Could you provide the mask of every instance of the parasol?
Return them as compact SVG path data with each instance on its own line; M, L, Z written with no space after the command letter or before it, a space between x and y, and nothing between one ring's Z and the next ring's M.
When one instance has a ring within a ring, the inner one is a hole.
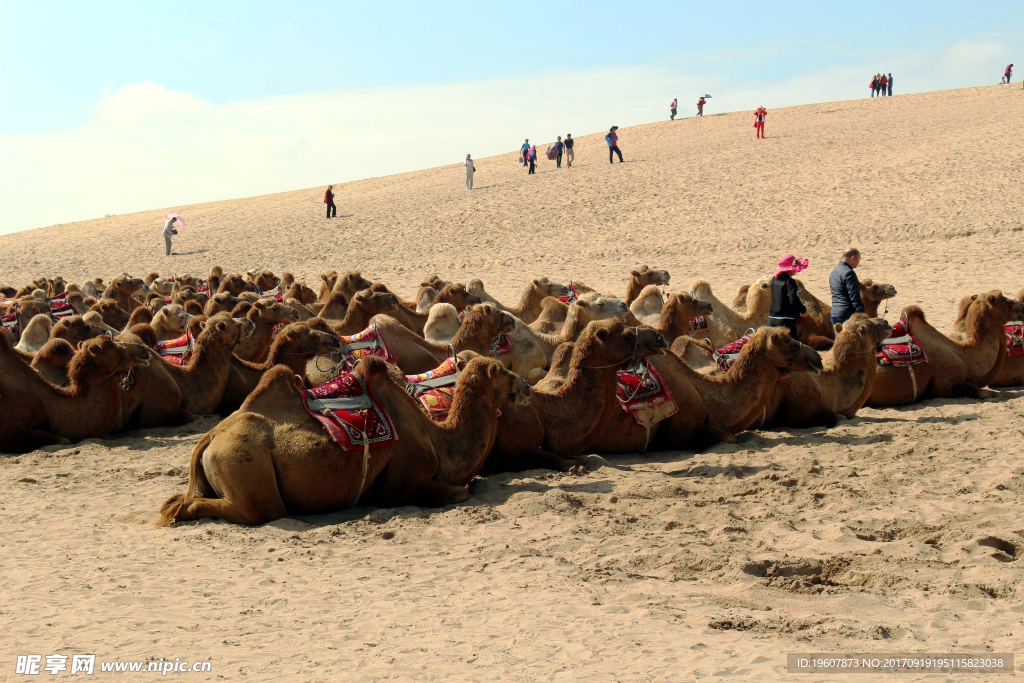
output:
M173 218L182 228L187 227L185 220L178 214L174 213L167 214L168 218Z

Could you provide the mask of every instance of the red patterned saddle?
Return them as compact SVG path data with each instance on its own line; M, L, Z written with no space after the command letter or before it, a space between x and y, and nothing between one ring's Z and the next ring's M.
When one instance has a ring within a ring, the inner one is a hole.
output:
M512 349L511 343L508 337L503 334L499 334L491 340L490 346L492 355L495 359L499 359L500 355L511 353Z
M631 414L639 425L650 427L678 412L678 407L672 396L667 384L647 358L639 360L626 371L617 373L616 397L622 409Z
M1008 356L1013 357L1024 355L1024 322L1020 321L1013 321L1007 323L1004 328L1007 338L1007 348Z
M155 349L160 356L166 361L179 366L187 365L194 352L195 341L190 332L176 339L157 342Z
M567 286L570 292L567 296L563 297L559 297L559 301L568 305L575 301L579 300L579 297L571 282Z
M458 369L456 359L450 357L436 369L416 375L409 375L405 376L407 392L420 402L434 421L443 422L447 417L454 399L454 386L461 373Z
M702 315L695 318L690 321L689 325L691 332L696 332L701 330L708 329L709 325L707 320L707 316Z
M880 365L907 366L928 362L927 356L915 337L910 330L909 322L904 315L894 326L890 337L882 342L882 350L876 354Z
M340 364L349 371L361 357L377 356L392 364L397 364L397 357L377 328L377 324L374 320L365 330L351 336L341 336L339 340L341 344L341 359Z
M259 293L260 297L264 299L271 299L279 302L283 302L284 291L279 286L271 290L265 291L260 290Z
M0 324L4 329L8 331L13 339L15 344L20 341L21 330L17 310L6 316L0 317Z
M716 363L723 370L729 370L738 358L742 350L753 336L753 332L748 334L725 346L714 351L713 358Z
M77 312L62 299L60 300L56 299L51 299L50 308L51 309L50 316L56 323L63 319L77 314Z
M332 441L338 443L344 450L374 448L392 443L398 439L392 420L380 406L369 387L364 387L357 376L343 372L333 380L300 393L305 410L326 429Z

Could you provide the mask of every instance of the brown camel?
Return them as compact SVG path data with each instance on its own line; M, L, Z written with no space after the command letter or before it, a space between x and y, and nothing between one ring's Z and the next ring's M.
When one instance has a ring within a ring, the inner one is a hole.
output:
M171 298L175 297L182 291L186 289L191 289L197 292L202 286L202 280L197 276L193 276L188 273L174 276L171 294Z
M27 354L35 354L49 339L53 322L49 314L41 313L31 318L28 323L21 331L20 339L15 347L17 351Z
M665 297L660 286L654 285L649 285L642 289L638 296L630 304L629 308L639 321L653 327L658 327L660 323L660 313L665 301Z
M339 273L335 270L331 270L321 274L321 284L317 300L318 303L323 304L327 301L339 277Z
M330 319L331 314L336 312L340 307L338 302L346 296L341 292L333 293L317 318L324 320L331 325L331 332L338 336L349 336L357 333L367 328L374 316L383 313L391 314L399 309L399 298L389 292L375 292L368 289L357 293L352 297L351 304L346 306L339 322Z
M68 381L68 367L75 352L84 341L106 334L106 330L91 324L80 316L68 316L51 327L49 339L35 354L31 361L31 366L48 381L58 386L66 385Z
M279 365L287 366L292 372L307 381L306 372L307 363L318 356L336 354L342 349L336 336L312 328L307 324L299 322L286 326L274 340L266 360L260 363L254 363L242 360L236 356L232 356L230 376L218 412L222 415L226 415L238 409L247 396L254 391L265 373L273 367Z
M59 275L52 279L48 279L47 286L47 296L50 298L54 298L59 297L65 293L66 283L63 277Z
M818 375L794 373L772 388L764 413L754 423L754 428L781 427L808 428L816 426L833 427L838 421L838 415L851 419L862 406L872 392L877 375L877 361L875 356L883 340L889 337L893 328L882 318L869 318L866 314L858 313L841 325L832 349L824 358L822 372Z
M493 360L478 358L468 363L457 384L453 406L445 423L435 423L390 375L387 363L373 357L361 360L353 370L402 432L396 441L367 451L344 451L305 410L297 393L304 389L301 382L286 368L273 368L239 410L208 433L193 449L188 491L171 497L162 507L159 524L211 516L241 524L260 525L289 514L316 514L341 509L362 502L387 506L416 505L432 508L469 499L468 484L481 468L497 434L497 409L512 401L526 403L531 393L525 383Z
M273 340L273 331L276 326L283 323L298 322L298 314L289 307L270 299L261 299L252 305L245 315L254 325L254 330L238 343L233 354L240 359L256 363L263 362L266 358ZM232 316L239 316L237 312Z
M241 295L244 292L251 292L256 293L256 287L252 283L245 281L241 274L237 273L233 273L225 276L222 280L216 293L225 292L229 293L236 297Z
M182 393L182 403L180 407L195 415L209 414L215 412L224 394L231 368L231 356L237 344L254 331L255 324L247 318L231 318L230 314L219 313L206 320L200 322L201 333L196 337L194 354L186 366L181 367L162 360L160 366L174 379Z
M0 447L6 452L28 452L43 445L75 442L88 438L105 438L117 425L121 411L121 392L119 375L128 369L148 363L148 351L144 346L113 341L105 335L85 342L69 364L70 385L66 388L56 387L45 380L16 355L4 336L0 341Z
M153 322L154 316L153 312L145 306L140 306L133 311L130 315L128 321L125 325L125 329L129 328L134 325L142 323L146 324L150 324Z
M1024 385L1024 354L1020 354L1010 357L1008 356L1004 361L1001 368L990 378L989 386L994 387L1020 386ZM1017 301L1024 301L1024 288L1017 295Z
M271 271L267 270L259 271L257 268L246 272L244 276L245 280L255 285L259 292L267 292L277 289L281 284L282 280Z
M501 310L507 311L527 324L534 322L542 310L542 303L546 297L553 297L558 298L567 296L570 292L567 287L550 281L546 276L531 281L524 290L517 305L513 306L507 306L500 303L484 291L482 282L478 280L470 281L471 292L482 300L490 301Z
M638 269L631 271L630 277L627 284L626 294L624 300L628 307L638 298L644 288L648 286L668 286L670 279L670 275L667 270L651 269L645 264Z
M797 278L793 278L797 284L800 299L808 309L801 326L799 340L807 344L815 335L835 340L836 334L831 321L831 304L825 303L809 292L803 282ZM860 282L860 295L868 318L877 318L880 303L897 295L896 287L890 284L876 284L870 279L866 279Z
M135 297L145 291L146 285L141 279L128 276L127 274L121 274L113 279L104 292L100 304L112 299L117 306L130 314L136 308L143 304Z
M1024 317L1024 304L1004 297L1001 292L993 291L979 296L970 303L964 321L965 331L961 340L952 339L940 333L926 321L923 311L914 305L903 310L910 324L910 330L927 356L928 362L910 366L881 365L878 369L878 376L867 403L874 407L910 404L926 398L989 398L994 394L983 387L999 374L1006 359L1006 340L1004 326L1007 321Z
M27 296L31 296L35 290L42 290L44 295L49 286L49 281L45 278L38 278L28 285L22 287L14 294L13 298L20 299Z
M690 325L694 319L700 316L706 316L713 312L713 308L710 303L694 298L691 294L679 292L670 295L664 303L659 314L659 324L655 326L669 344L682 335L693 334L694 325Z
M707 338L718 349L745 335L748 329L756 329L767 324L770 301L770 279L763 278L754 283L748 293L748 305L745 312L739 313L716 298L712 292L710 284L703 280L694 281L691 286L691 295L698 299L708 302L712 307L712 313L705 316L706 328L693 330L690 335L699 339Z
M135 321L139 322L149 322L153 329L158 342L180 338L186 331L186 324L189 316L185 312L182 306L178 304L170 304L163 307L153 316L151 321ZM135 323L129 321L129 330Z
M342 275L340 275L332 289L332 292L342 292L345 296L347 300L351 300L357 292L370 288L373 283L362 276L360 271L350 271Z
M159 360L157 354L150 349L150 363L145 367L135 368L131 375L122 377L122 418L118 427L118 431L164 427L174 427L187 424L195 419L193 414L181 407L183 398L182 392L176 381L166 369L167 364ZM117 341L148 345L147 340L132 331L126 331L115 337ZM148 325L140 325L137 329L141 332Z
M461 283L450 283L440 290L433 303L448 303L455 307L458 312L464 311L467 306L481 303L478 297L469 293L465 286ZM399 299L400 305L388 314L400 322L406 327L423 338L426 323L429 317L429 313L423 314L417 313L413 304L406 305ZM374 283L371 288L374 292L391 292L383 283Z
M119 331L123 329L127 324L130 318L128 310L118 304L116 300L104 298L91 307L89 311L95 311L100 314L105 324Z
M228 292L222 292L214 294L204 306L203 314L209 317L220 312L230 312L241 302L240 298L233 295Z

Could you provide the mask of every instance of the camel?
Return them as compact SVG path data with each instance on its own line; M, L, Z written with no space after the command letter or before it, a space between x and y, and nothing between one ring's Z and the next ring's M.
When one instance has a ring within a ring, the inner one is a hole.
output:
M129 369L149 363L148 349L141 345L116 342L105 335L82 343L81 349L73 355L68 372L70 381L67 388L53 386L35 372L15 353L5 337L0 340L0 444L4 451L24 453L44 445L63 444L89 438L104 438L116 427L121 411L120 374Z
M754 283L748 294L748 304L746 312L740 314L716 298L712 292L710 284L703 280L695 280L690 287L692 297L708 302L712 307L712 313L704 317L709 327L705 329L694 330L692 334L695 338L708 338L715 347L719 348L743 336L748 329L756 329L767 324L770 301L770 279L763 278Z
M150 324L154 321L154 315L152 311L145 306L140 306L133 311L125 325L125 329L129 328L134 325L143 323Z
M176 381L166 369L167 364L159 360L157 354L150 348L149 353L151 361L147 366L135 368L131 374L122 377L122 414L116 431L165 427L175 427L187 424L195 419L192 413L182 408L183 394ZM143 344L148 347L148 341L132 331L126 331L116 336L114 340L128 343ZM149 327L143 324L140 328ZM33 367L38 367L34 361Z
M157 341L164 341L180 338L186 331L186 324L189 316L179 304L169 304L159 310L149 323L153 328ZM134 323L130 321L128 326L129 330Z
M534 323L541 311L542 303L546 297L564 298L570 294L569 289L565 286L551 282L546 276L531 281L524 290L517 305L507 306L500 303L484 291L483 284L480 280L474 280L469 283L469 292L483 301L485 300L491 302L501 310L507 311L527 324Z
M301 381L285 368L272 368L239 410L208 433L193 449L187 493L174 495L162 505L159 525L210 516L246 525L262 524L289 514L316 514L341 509L362 502L387 506L416 505L433 508L469 499L468 484L480 469L497 436L497 409L510 402L527 403L531 392L524 382L491 359L477 358L468 363L456 385L454 403L445 422L435 423L389 374L387 362L372 357L360 360L353 372L401 430L398 440L364 452L343 450L305 410L298 393L304 389Z
M329 297L339 277L339 273L335 270L331 270L321 274L321 285L317 299L317 303L321 304L325 304Z
M315 292L303 283L295 282L291 282L283 297L283 303L293 308L299 315L300 322L318 315L309 307L318 300Z
M399 298L389 292L375 292L368 289L356 293L351 300L351 304L346 307L340 323L330 319L330 315L339 309L338 301L344 298L344 294L340 292L333 293L317 318L325 321L332 326L331 332L339 336L349 336L357 333L367 328L374 316L384 313L391 314L399 309Z
M273 331L276 326L283 323L289 323L298 321L298 314L289 307L270 299L262 299L251 305L245 316L254 324L254 328L243 340L239 342L234 351L234 355L243 360L254 362L262 362L266 358L273 340Z
M122 330L107 325L103 318L102 314L99 311L91 310L82 316L82 319L89 324L99 328L103 331L115 336Z
M858 313L840 325L834 346L824 358L822 372L818 375L794 373L772 388L764 412L753 425L757 428L780 427L810 428L816 426L833 427L838 421L838 416L852 418L863 405L872 391L877 375L876 353L883 342L893 330L883 318L869 318L866 314Z
M49 286L49 281L45 278L38 278L28 285L22 287L16 291L12 298L16 299L20 299L27 296L31 296L35 290L42 290L45 299L45 293Z
M101 316L104 324L121 331L127 324L130 318L128 310L121 306L115 299L104 298L90 308L90 311L98 312ZM115 286L112 284L111 289Z
M226 292L236 297L240 296L243 292L250 292L257 293L255 285L244 280L241 274L233 273L225 276L222 280L216 292L211 292L211 294L215 293Z
M867 403L873 407L883 407L913 403L926 398L990 398L994 394L983 387L1001 372L1006 359L1006 339L1003 327L1007 321L1024 318L1024 304L1006 298L997 290L979 296L969 304L964 320L964 333L961 340L952 339L940 333L926 321L923 310L916 306L906 307L903 312L910 324L910 331L926 354L928 362L910 366L881 365L878 369L878 376Z
M146 281L150 293L156 293L165 298L171 296L174 289L174 283L166 278L158 277L151 280L147 276Z
M103 294L100 304L112 300L120 308L129 314L143 304L135 297L143 292L146 286L143 280L122 274L113 279Z
M679 337L693 333L692 321L700 316L707 316L713 312L713 306L707 302L697 299L687 293L678 292L669 295L659 312L658 319L658 325L654 326L662 335L669 344Z
M274 340L266 360L260 363L254 363L242 360L234 355L231 360L231 369L227 385L218 412L222 415L226 415L238 409L247 396L255 390L264 374L274 366L283 365L307 382L306 369L307 363L318 356L336 354L342 349L336 336L315 329L304 323L288 324Z
M343 275L339 275L331 291L334 292L342 292L345 296L347 300L351 300L357 292L362 291L371 287L373 283L362 276L360 271L351 271Z
M66 283L63 277L58 275L55 278L47 280L47 296L50 298L55 298L59 297L65 293Z
M1024 355L1018 355L1005 358L1001 368L995 372L988 382L988 386L995 387L1012 387L1024 385ZM1018 301L1024 301L1024 288L1018 292L1016 297ZM949 333L951 338L955 338L953 333Z
M266 270L253 269L245 272L244 279L256 286L258 292L268 292L278 288L282 282L281 278L275 276L272 271Z
M416 295L415 300L416 305L414 310L418 313L428 313L433 305L435 299L439 291L427 283L421 283Z
M106 330L92 324L83 317L75 315L64 318L51 328L48 341L39 348L29 362L33 368L48 381L58 386L66 385L68 381L68 367L75 352L83 342L101 335L107 334ZM118 335L116 331L111 331L112 336ZM90 315L98 316L97 312Z
M650 286L668 286L670 279L670 275L667 270L653 270L645 265L631 272L627 285L627 290L624 300L628 307L637 299L645 287Z
M800 299L808 309L800 326L800 341L807 343L815 336L820 336L829 339L835 339L836 335L831 319L831 304L825 303L809 292L803 282L796 278L792 278L797 284ZM897 295L897 291L892 284L876 284L870 279L866 279L860 282L860 295L868 318L877 318L880 303Z
M203 285L202 280L197 276L193 276L188 273L173 276L173 285L170 297L172 298L176 297L181 292L186 289L190 289L197 292Z
M647 285L641 291L629 306L630 311L643 323L653 327L658 327L660 320L660 313L665 300L660 287L656 285Z
M456 335L461 324L458 311L453 305L446 303L439 303L429 307L428 318L425 324L423 337L429 342L436 344L446 344Z
M4 322L4 328L12 335L8 339L12 346L20 341L22 331L26 329L30 321L38 315L45 315L49 318L49 307L43 302L38 300L22 298L13 304L7 316L15 316L12 320ZM10 329L6 328L11 325Z
M207 302L204 307L203 314L209 317L220 312L231 312L242 300L228 292L221 292L212 296Z
M214 413L219 406L225 390L231 369L231 356L237 344L254 331L255 324L247 318L232 318L228 313L219 313L206 320L200 322L201 333L195 338L195 350L187 365L181 367L161 359L159 366L174 379L182 394L181 408L195 415Z
M434 303L448 303L454 306L461 313L468 306L480 303L479 298L469 293L464 285L460 283L450 283L443 288L435 298ZM400 306L388 313L410 330L422 337L429 314L420 314L415 311L415 305L410 302L403 302L396 296ZM374 283L371 287L371 291L391 293L384 283Z
M224 277L224 272L222 267L218 265L214 265L211 270L205 283L205 290L211 296L219 291L222 282Z
M82 291L87 297L98 298L104 293L105 289L102 278L93 278L95 279L85 281L81 286Z
M27 354L35 354L50 339L50 332L53 322L48 314L43 313L34 316L22 330L20 339L15 347L16 350Z

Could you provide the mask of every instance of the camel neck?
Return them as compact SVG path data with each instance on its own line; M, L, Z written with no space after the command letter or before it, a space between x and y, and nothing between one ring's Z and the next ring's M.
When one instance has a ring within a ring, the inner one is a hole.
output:
M438 470L433 480L452 485L466 485L482 467L494 443L497 433L497 418L493 389L484 384L482 378L467 376L457 387L449 415L445 421L436 425L441 437L434 440L434 448L438 458Z

